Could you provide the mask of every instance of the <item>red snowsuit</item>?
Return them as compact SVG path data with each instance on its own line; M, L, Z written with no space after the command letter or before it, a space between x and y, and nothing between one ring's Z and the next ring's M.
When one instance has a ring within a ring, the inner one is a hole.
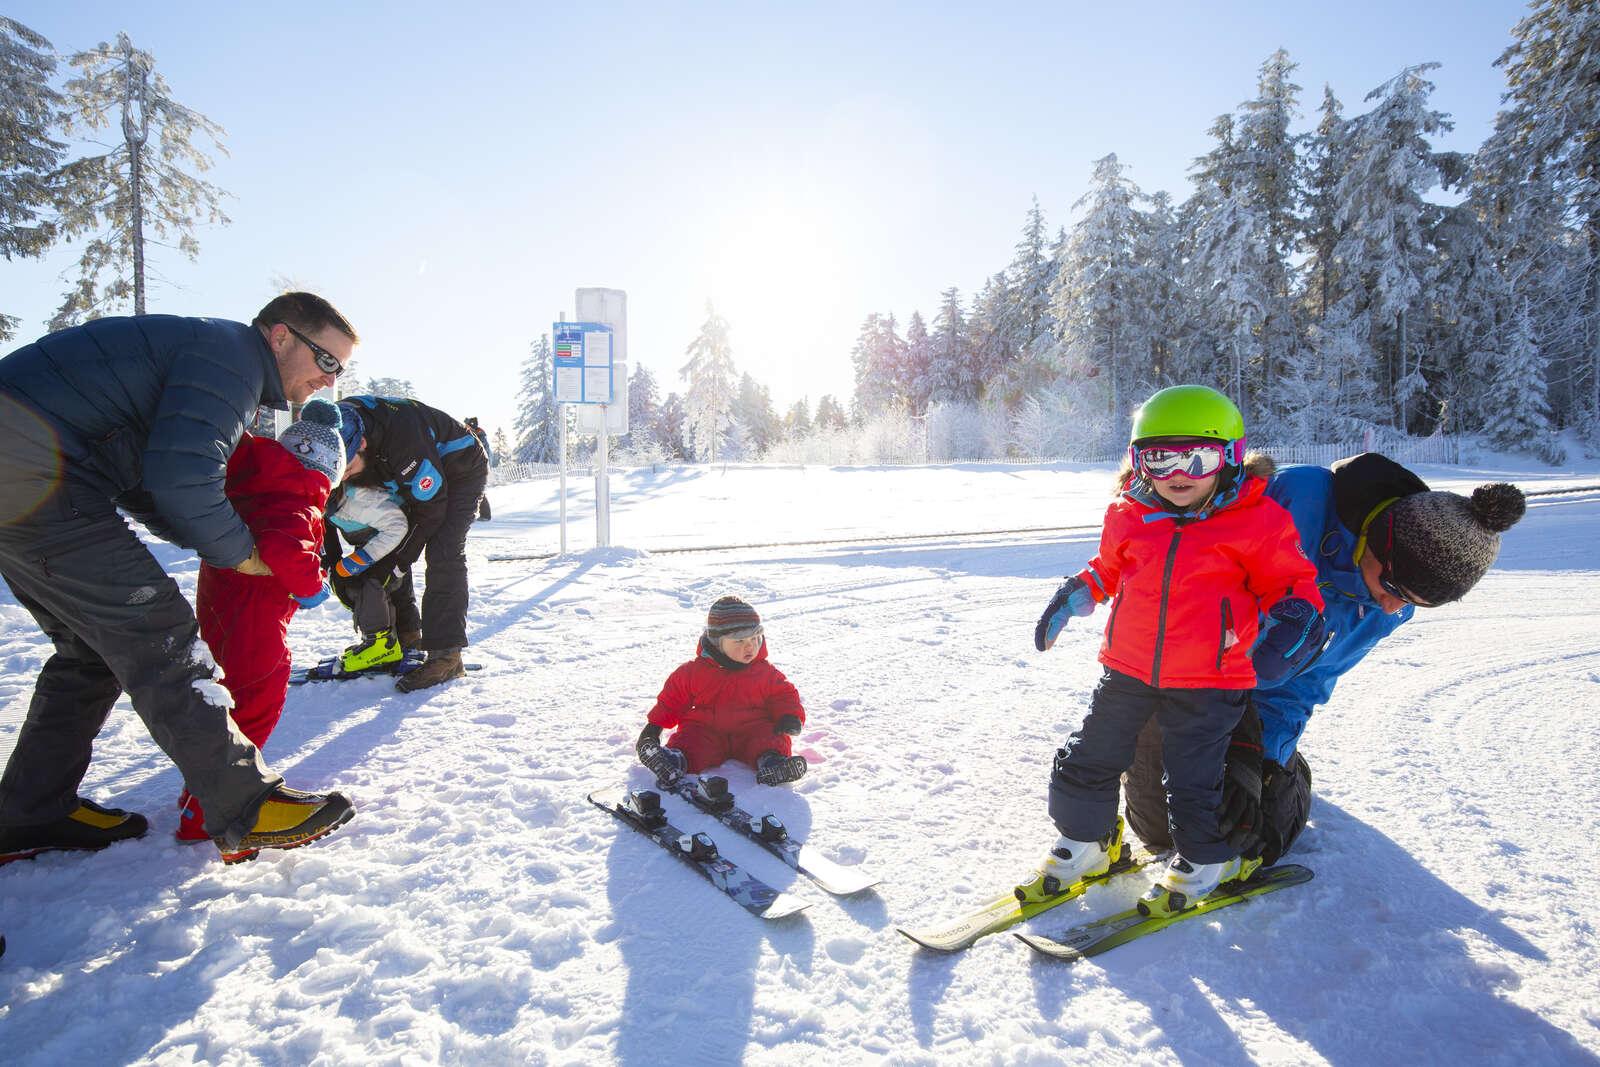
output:
M672 671L647 718L649 723L676 730L664 743L684 753L691 774L735 758L752 766L763 752L773 751L785 756L791 755L791 737L773 732L780 717L794 714L803 724L806 715L796 688L768 661L765 641L752 663L734 669L722 664L702 637L697 657Z
M265 743L281 716L291 668L287 636L288 622L299 606L292 596L312 596L323 587L320 557L323 540L323 510L332 487L326 475L307 468L275 439L245 433L227 464L225 491L230 503L253 535L258 553L273 572L270 576L252 576L202 563L195 605L200 633L224 671L223 683L234 699L233 718L243 734L260 749ZM185 794L190 809L200 807ZM186 812L184 828L191 824Z

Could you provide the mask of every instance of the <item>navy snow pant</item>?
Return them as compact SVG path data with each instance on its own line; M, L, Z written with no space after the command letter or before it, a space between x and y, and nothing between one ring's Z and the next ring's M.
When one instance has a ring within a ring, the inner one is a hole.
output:
M1235 855L1218 826L1225 758L1230 736L1246 708L1247 690L1205 689L1159 689L1108 668L1094 691L1088 716L1055 757L1049 794L1049 813L1063 837L1088 842L1105 836L1115 823L1119 804L1119 778L1134 762L1138 736L1152 715L1160 725L1170 834L1179 852L1192 863L1224 862Z

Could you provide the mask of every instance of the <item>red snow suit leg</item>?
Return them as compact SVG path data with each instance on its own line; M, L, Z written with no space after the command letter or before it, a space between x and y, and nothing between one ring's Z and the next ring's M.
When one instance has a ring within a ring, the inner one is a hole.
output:
M790 736L772 733L770 729L757 727L729 739L733 757L753 767L762 753L773 752L786 757L792 753L792 740Z
M664 743L686 755L688 773L698 774L705 769L719 765L727 760L732 753L728 743L727 734L698 723L687 723L678 728Z

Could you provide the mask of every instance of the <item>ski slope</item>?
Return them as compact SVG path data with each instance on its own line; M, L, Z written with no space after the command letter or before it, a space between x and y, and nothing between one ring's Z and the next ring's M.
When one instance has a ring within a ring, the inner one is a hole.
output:
M1095 531L974 537L974 530L1096 526L1108 496L1109 467L689 468L613 475L613 549L592 549L591 482L574 480L568 556L489 563L488 556L555 551L555 481L493 489L494 522L473 528L471 658L487 669L443 688L407 695L376 679L294 688L266 756L297 787L348 790L358 816L324 843L234 867L172 839L180 781L124 700L99 738L84 794L150 815L151 835L93 855L55 855L0 868L0 1048L7 1063L302 1064L1281 1063L1585 1064L1600 1061L1599 902L1600 491L1534 498L1494 569L1465 602L1421 613L1347 678L1302 743L1317 777L1313 821L1293 855L1316 879L1070 967L1044 960L1004 933L952 957L919 952L892 927L935 921L1007 889L1055 839L1044 804L1051 755L1084 713L1103 616L1075 624L1048 655L1033 651L1032 626L1059 578L1093 552ZM813 769L796 787L759 788L743 766L725 770L744 807L776 813L795 834L886 879L876 891L838 899L674 796L664 800L675 824L705 832L752 874L814 902L801 916L772 923L753 918L676 860L584 800L599 785L648 785L632 744L662 680L692 651L708 603L731 592L763 612L772 660L798 685L810 715L797 745ZM48 647L21 607L0 592L0 746L7 750ZM1508 479L1530 488L1597 484L1596 466L1559 472L1489 465L1420 470L1437 488ZM302 666L350 640L349 616L332 603L298 615L291 639ZM1136 876L1030 922L1041 934L1125 906L1149 880ZM926 533L926 539L662 554L660 548ZM191 554L156 546L189 592L197 569Z

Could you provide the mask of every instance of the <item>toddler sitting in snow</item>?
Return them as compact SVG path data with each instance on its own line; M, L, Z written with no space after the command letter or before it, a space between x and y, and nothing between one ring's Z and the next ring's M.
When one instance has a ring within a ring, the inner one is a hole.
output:
M807 771L805 758L791 754L791 738L799 733L806 715L797 690L768 660L761 619L753 607L737 597L726 596L712 604L695 658L679 666L668 678L635 745L641 762L664 784L670 784L687 772L695 774L733 758L754 766L758 783L772 785L794 781ZM664 747L661 732L676 727Z

